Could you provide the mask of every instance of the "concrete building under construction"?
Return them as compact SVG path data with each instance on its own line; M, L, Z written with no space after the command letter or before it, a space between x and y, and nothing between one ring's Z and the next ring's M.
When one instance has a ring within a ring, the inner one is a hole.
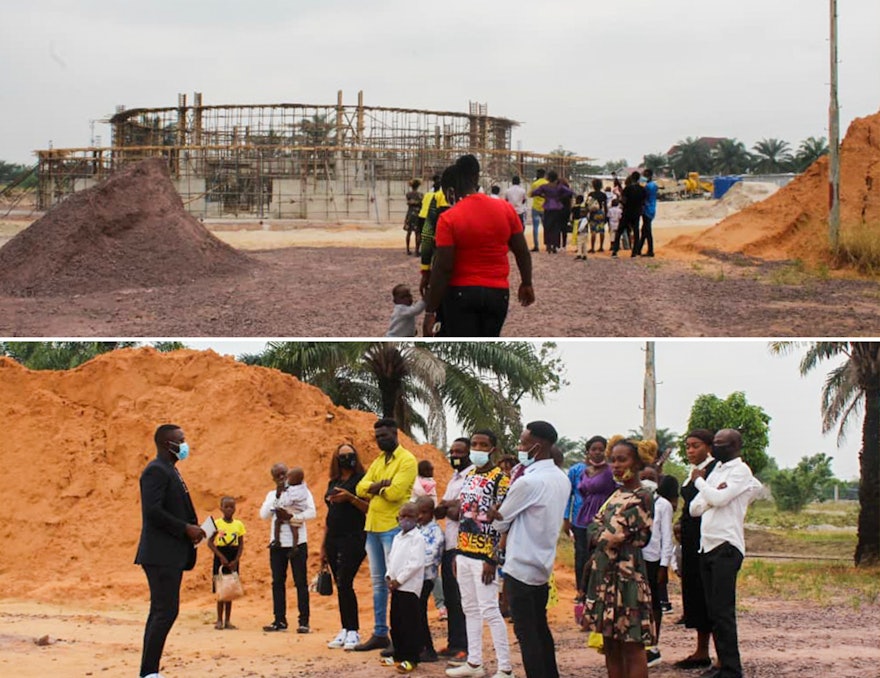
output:
M506 184L515 173L527 180L538 166L555 167L565 175L587 158L535 153L511 149L511 132L519 123L511 119L488 116L486 105L471 103L467 113L364 106L362 91L355 106L344 104L341 90L334 105L294 104L256 104L204 105L201 93L195 93L190 106L184 94L179 95L177 107L125 109L121 106L110 120L113 141L109 147L38 150L38 209L48 209L71 193L89 187L122 165L157 155L166 159L176 186L188 210L197 217L218 217L388 222L402 219L406 209L404 197L408 180L419 177L425 182L464 153L474 153L481 163L485 188L492 183Z

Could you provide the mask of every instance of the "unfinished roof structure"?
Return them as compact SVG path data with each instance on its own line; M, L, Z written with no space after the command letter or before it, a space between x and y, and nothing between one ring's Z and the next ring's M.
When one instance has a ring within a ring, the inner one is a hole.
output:
M71 193L94 184L122 165L149 157L165 157L173 179L189 211L197 216L389 221L405 214L405 185L411 178L429 179L464 153L474 153L482 165L484 184L507 182L512 175L531 176L537 166L553 166L565 172L568 167L584 159L511 150L511 130L520 123L510 119L488 116L485 104L471 103L467 113L365 106L360 91L357 105L344 105L341 90L334 106L295 103L203 105L201 93L195 93L190 106L184 94L179 95L177 107L120 109L111 119L112 145L104 148L58 149L39 151L39 208L46 209Z

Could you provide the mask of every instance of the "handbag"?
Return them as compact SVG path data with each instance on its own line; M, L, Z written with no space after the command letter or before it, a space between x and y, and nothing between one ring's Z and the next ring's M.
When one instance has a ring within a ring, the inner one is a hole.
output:
M333 584L331 572L327 566L324 566L318 574L316 580L316 592L322 596L329 596L333 595Z
M238 572L223 573L222 570L215 575L215 589L218 602L230 602L242 597L244 593Z
M597 650L600 654L604 654L604 639L603 635L594 631L590 631L588 635L588 640L587 645L589 648L593 648Z

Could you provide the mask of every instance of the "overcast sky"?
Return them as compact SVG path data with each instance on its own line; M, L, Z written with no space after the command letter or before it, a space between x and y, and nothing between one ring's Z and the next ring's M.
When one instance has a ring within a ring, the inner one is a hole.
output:
M845 441L838 449L835 432L826 436L821 433L820 394L825 374L838 363L822 366L806 378L799 376L800 349L787 356L771 355L766 341L748 340L664 340L656 342L657 418L658 427L685 434L691 406L698 395L709 393L725 398L735 391L744 391L749 403L761 406L771 418L769 453L782 468L795 466L802 456L824 452L834 459L832 467L836 476L845 479L858 478L858 456L861 434L861 416L856 417ZM558 342L559 352L566 364L566 378L571 384L548 399L544 405L526 401L523 408L524 422L542 418L554 424L561 435L574 439L596 435L626 434L642 425L642 405L645 358L644 341L630 340L599 341L587 340L563 340ZM191 348L212 348L221 354L238 355L244 352L260 352L264 342L236 340L187 341ZM447 435L450 440L460 434L451 422Z
M202 91L205 103L335 103L337 89L344 90L346 104L356 104L357 90L364 90L366 105L466 111L470 100L487 103L489 113L522 121L513 138L524 150L547 152L559 146L602 160L626 158L635 165L645 153L663 152L686 136L732 136L751 146L762 137L781 137L796 147L806 136L827 136L829 0L739 0L723 2L684 0L554 0L542 2L449 0L428 5L400 0L250 0L154 0L143 3L114 0L34 0L4 4L0 31L0 61L2 65L0 159L31 164L35 148L88 146L91 122L111 115L119 103L129 108L174 106L179 92ZM875 113L880 107L880 1L840 0L840 90L842 129L854 118ZM111 141L108 126L95 126L105 146Z

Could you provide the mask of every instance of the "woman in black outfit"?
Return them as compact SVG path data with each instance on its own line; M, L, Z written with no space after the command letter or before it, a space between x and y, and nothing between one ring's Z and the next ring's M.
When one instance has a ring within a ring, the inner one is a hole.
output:
M352 583L366 554L365 549L366 533L364 529L368 502L355 496L355 487L365 474L364 468L353 445L345 443L338 446L330 465L330 479L325 499L328 508L325 535L321 553L322 563L328 564L335 579L342 627L338 635L329 643L327 647L351 650L360 642L358 633L359 623L357 600Z
M682 599L684 611L685 626L697 630L698 645L696 651L686 658L675 663L675 667L687 669L708 667L712 664L709 655L709 643L712 627L708 614L700 572L699 557L701 518L695 518L690 515L689 506L699 492L688 477L679 491L684 503L680 520L682 565L681 577ZM718 462L711 457L714 434L706 429L695 429L686 435L686 454L691 466L705 468L708 477Z

